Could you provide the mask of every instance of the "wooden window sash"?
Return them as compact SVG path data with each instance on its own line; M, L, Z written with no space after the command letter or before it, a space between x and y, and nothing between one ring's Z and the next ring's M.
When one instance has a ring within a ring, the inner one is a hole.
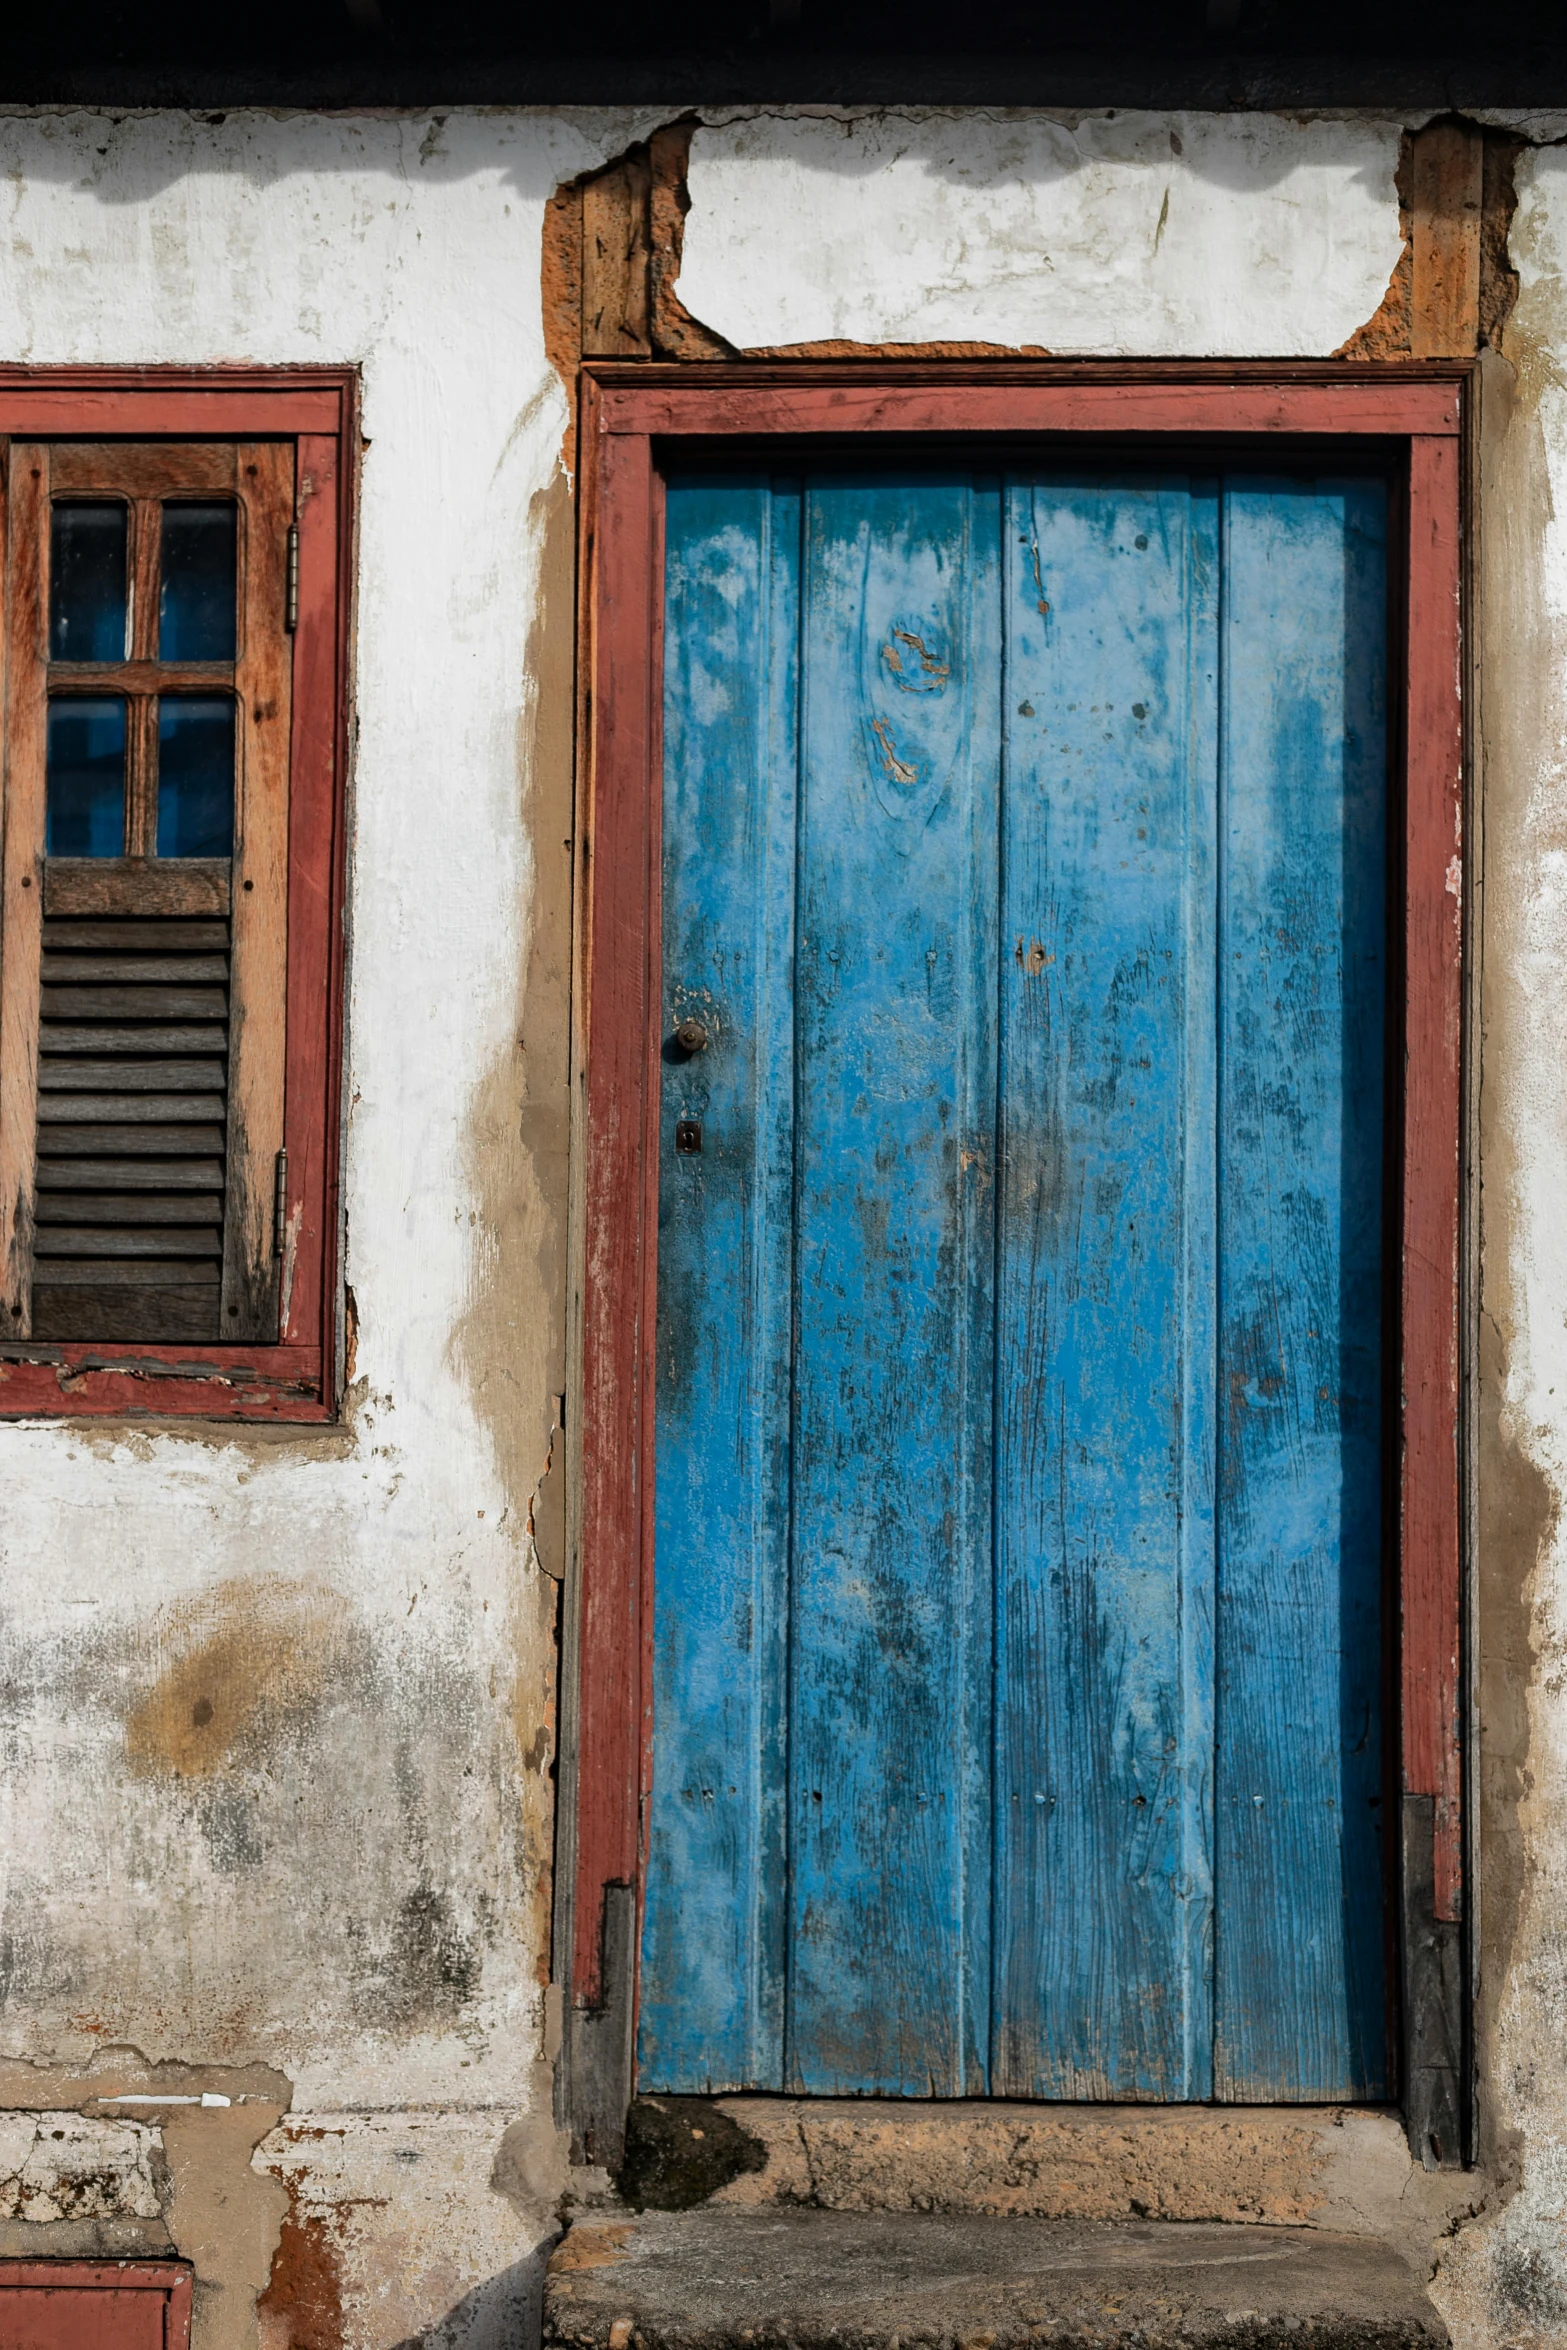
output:
M284 628L288 535L294 512L294 446L282 439L214 445L12 442L8 450L4 820L0 886L0 1336L32 1337L39 1068L40 968L44 915L224 915L230 923L225 1185L216 1343L279 1339L279 1268L273 1251L276 1174L284 1139L288 966L288 868L292 647ZM74 694L113 693L127 699L126 853L118 859L50 859L45 856L47 710L51 685ZM158 695L203 688L234 697L236 746L234 841L230 860L156 858ZM50 663L48 639L51 502L70 497L100 498L127 506L131 644L123 663ZM165 663L159 657L161 507L184 497L221 497L237 504L236 658L230 663Z

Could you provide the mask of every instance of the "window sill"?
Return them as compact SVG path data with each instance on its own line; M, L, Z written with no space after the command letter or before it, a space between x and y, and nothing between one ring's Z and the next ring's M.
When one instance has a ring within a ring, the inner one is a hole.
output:
M75 1343L53 1345L20 1343L0 1349L0 1421L43 1418L152 1416L318 1424L335 1418L333 1406L324 1399L321 1349L301 1346L214 1348L110 1346Z

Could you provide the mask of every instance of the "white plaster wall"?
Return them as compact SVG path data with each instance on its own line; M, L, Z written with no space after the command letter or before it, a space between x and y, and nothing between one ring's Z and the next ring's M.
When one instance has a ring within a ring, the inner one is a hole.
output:
M839 339L869 343L973 340L1065 354L1283 356L1330 355L1377 309L1401 250L1394 181L1401 127L1395 120L1290 121L1276 116L1119 113L1082 116L915 111L741 115L699 130L693 140L681 297L701 321L742 349Z
M1567 291L1567 151L1557 145L1521 157L1511 251L1521 287L1501 363L1487 366L1481 519L1480 696L1484 878L1481 1187L1483 1290L1479 1569L1482 1912L1480 2029L1483 2127L1494 2173L1482 2217L1442 2250L1437 2293L1461 2344L1558 2342L1567 2331L1567 1664L1567 1222L1567 1100L1562 1043L1567 990Z
M549 1843L520 1829L520 1747L550 1713L554 1650L521 1519L463 1368L460 1328L494 1278L466 1141L477 1086L516 1058L533 852L522 823L532 705L523 656L538 597L533 499L556 475L567 404L543 349L539 282L543 205L551 190L643 127L620 117L193 118L67 114L0 121L0 354L21 362L359 362L364 386L346 1146L347 1271L358 1303L360 1385L346 1443L0 1425L0 1596L13 1675L3 1841L14 1980L4 2028L11 2053L79 2064L113 2042L195 2061L266 2061L288 2077L299 2103L416 2104L447 2096L525 2106L540 2045L541 1955L531 1904ZM263 1687L224 1789L126 1768L126 1722L190 1650L222 1643L236 1614ZM445 1948L472 1991L397 2017L398 1900L422 1884L429 1898L406 1930ZM516 1301L522 1410L544 1373L530 1352L544 1301ZM377 1983L392 1983L391 2026L378 2013Z

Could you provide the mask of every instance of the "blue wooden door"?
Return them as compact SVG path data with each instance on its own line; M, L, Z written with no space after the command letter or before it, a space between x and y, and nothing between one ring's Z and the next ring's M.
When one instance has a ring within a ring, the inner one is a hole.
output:
M654 1741L637 2065L645 2089L1129 2099L1329 2100L1385 2095L1380 1695L1386 498L1376 478L903 469L680 474L669 483L665 627L664 1054L660 1176Z

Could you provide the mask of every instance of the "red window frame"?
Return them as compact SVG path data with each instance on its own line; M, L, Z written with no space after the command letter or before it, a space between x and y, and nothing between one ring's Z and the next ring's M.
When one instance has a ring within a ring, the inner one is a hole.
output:
M343 798L347 750L346 700L357 376L353 369L0 369L0 435L16 438L159 439L287 438L297 449L298 598L293 657L284 1140L288 1156L287 1222L294 1250L278 1344L23 1343L0 1354L0 1418L126 1415L297 1422L328 1421L335 1413L338 1253L338 1127L342 1008Z
M0 2262L0 2342L26 2341L31 2350L100 2350L122 2336L125 2294L158 2295L161 2299L160 2350L189 2350L192 2308L192 2273L188 2267L168 2261L4 2260ZM22 2299L22 2310L6 2309L13 2295Z
M1460 1920L1464 1869L1460 1703L1459 1249L1463 908L1463 507L1468 364L1273 367L897 362L675 366L604 363L585 369L581 408L578 1011L581 1176L577 1583L567 1640L558 1966L576 2010L599 2011L615 1992L605 1955L609 1889L640 1886L651 1779L655 1320L659 1077L662 502L659 445L807 442L845 436L1096 436L1122 446L1209 437L1256 455L1281 444L1380 443L1401 470L1402 709L1389 710L1403 754L1404 1079L1401 1099L1399 1277L1400 1402L1398 1672L1403 1795L1432 1801L1435 1919Z

